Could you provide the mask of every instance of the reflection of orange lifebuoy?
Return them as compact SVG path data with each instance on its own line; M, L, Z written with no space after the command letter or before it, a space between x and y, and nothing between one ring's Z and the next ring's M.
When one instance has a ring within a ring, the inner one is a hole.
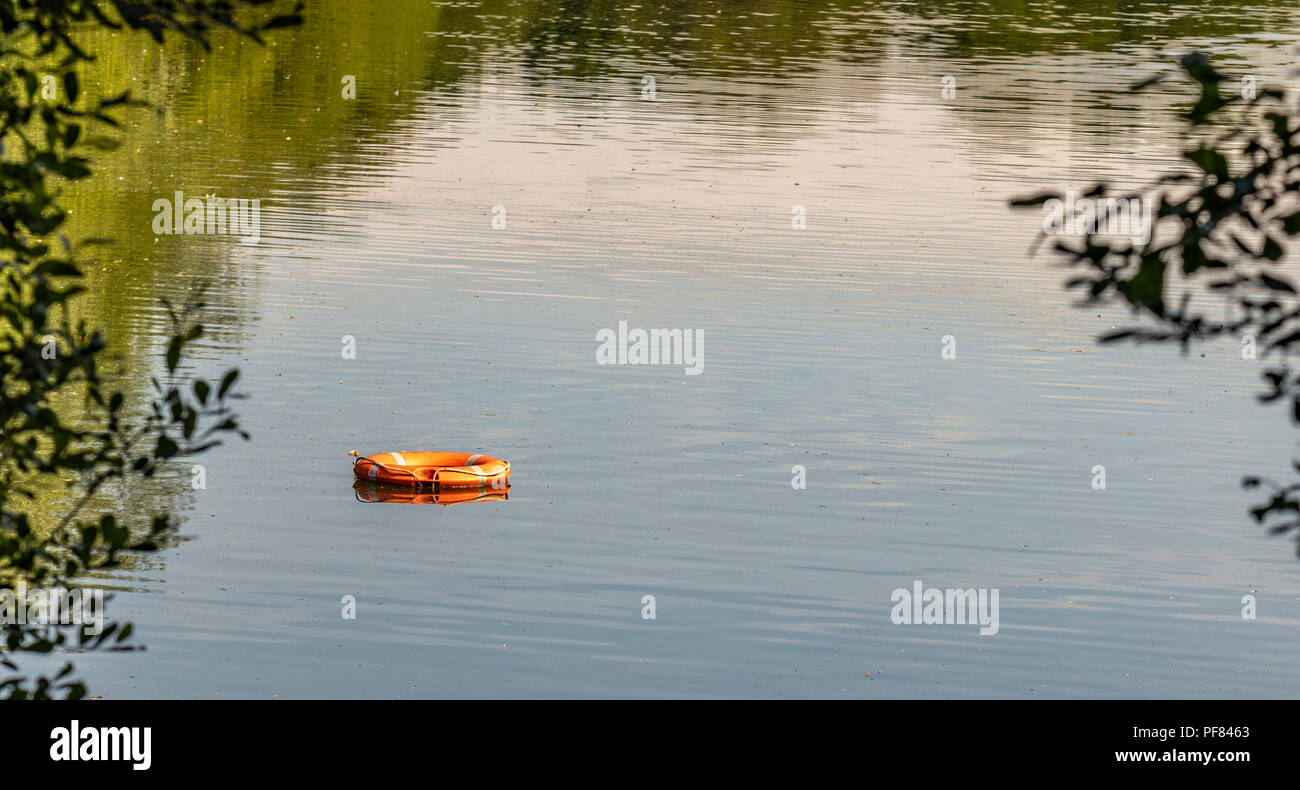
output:
M508 462L480 454L417 451L413 452L386 452L358 458L354 463L354 474L361 480L392 485L415 486L433 484L439 487L490 487L500 489L508 485L510 466Z
M509 488L483 488L461 487L434 492L409 486L397 486L385 485L359 480L353 486L357 500L369 503L437 504L446 506L470 502L508 500Z

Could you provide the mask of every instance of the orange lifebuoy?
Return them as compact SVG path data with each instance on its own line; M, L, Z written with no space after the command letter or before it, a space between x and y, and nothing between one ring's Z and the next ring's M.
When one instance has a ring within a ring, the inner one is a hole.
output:
M386 452L358 458L354 463L354 473L359 479L383 484L413 486L432 484L440 487L482 487L505 488L508 484L510 466L508 462L480 454L416 451L412 452Z

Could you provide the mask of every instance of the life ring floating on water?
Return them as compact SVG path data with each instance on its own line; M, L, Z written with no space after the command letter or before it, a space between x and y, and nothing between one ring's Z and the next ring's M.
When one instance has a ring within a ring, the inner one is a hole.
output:
M413 452L385 452L357 458L352 469L358 479L391 485L417 486L433 484L440 488L467 487L491 487L501 489L507 486L510 473L509 462L480 454L417 451Z

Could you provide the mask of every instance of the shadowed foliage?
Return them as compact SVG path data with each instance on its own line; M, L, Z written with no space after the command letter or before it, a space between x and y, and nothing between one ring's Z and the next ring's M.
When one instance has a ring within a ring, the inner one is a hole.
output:
M1275 361L1262 373L1268 387L1259 400L1289 402L1290 420L1300 424L1300 379L1287 362L1287 353L1300 342L1300 292L1283 270L1289 238L1300 233L1300 116L1279 90L1229 81L1201 52L1181 57L1181 70L1200 90L1179 116L1184 125L1183 164L1133 193L1113 194L1107 184L1098 184L1084 195L1095 208L1095 223L1070 229L1083 232L1053 241L1052 250L1068 266L1081 271L1067 280L1065 287L1083 292L1085 304L1122 303L1145 321L1140 325L1106 333L1100 342L1177 343L1185 354L1193 343L1222 336L1239 338L1243 346ZM1272 488L1272 498L1250 512L1274 534L1293 532L1300 538L1300 483L1283 486L1257 477L1246 477L1243 486ZM1145 243L1097 233L1125 210L1126 201L1146 198L1155 205L1154 230ZM1036 207L1065 196L1051 193L1011 202L1016 207ZM1133 86L1133 92L1167 82L1169 75L1160 75Z
M115 149L119 112L135 103L128 94L94 98L82 92L78 71L94 57L78 44L79 35L96 26L142 31L159 41L170 31L204 43L213 28L227 28L257 40L262 31L298 24L297 8L288 13L258 12L258 19L240 21L240 6L266 6L266 0L170 2L0 0L0 219L0 531L0 663L14 675L0 678L0 693L13 699L85 696L86 689L68 662L53 676L26 676L17 662L21 653L49 653L59 648L131 650L131 624L108 620L92 628L57 620L53 611L30 607L26 590L66 591L94 570L118 566L125 556L158 550L175 531L170 513L92 512L107 483L151 478L161 465L211 449L224 433L242 433L230 408L239 371L230 369L219 380L187 379L177 372L187 346L204 335L197 318L204 304L165 305L171 324L163 377L154 379L151 403L137 403L107 383L99 364L109 348L100 329L74 319L69 302L86 289L78 251L108 242L91 238L74 245L61 231L69 215L59 201L62 187L90 176L91 152ZM72 490L71 506L54 514L39 507L39 494L61 483Z

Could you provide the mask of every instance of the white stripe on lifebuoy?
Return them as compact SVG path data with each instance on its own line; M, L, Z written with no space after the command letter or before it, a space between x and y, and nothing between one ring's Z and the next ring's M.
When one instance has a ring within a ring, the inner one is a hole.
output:
M395 463L400 466L405 466L406 464L405 460L401 454L397 452L391 452L391 454L395 460Z
M466 466L473 466L478 459L483 456L476 454L468 458L466 462Z
M470 465L468 468L475 474L479 476L484 476L485 474L480 466Z
M378 465L372 461L372 465L369 470L369 480L374 483L377 479Z

